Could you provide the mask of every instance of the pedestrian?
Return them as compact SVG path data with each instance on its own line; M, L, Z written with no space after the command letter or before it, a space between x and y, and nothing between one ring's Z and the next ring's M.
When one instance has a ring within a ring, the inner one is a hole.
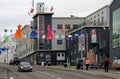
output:
M86 57L85 62L86 70L88 70L90 64L90 60L87 58Z
M109 65L110 61L109 57L106 56L103 61L104 68L105 72L108 72L109 68Z
M80 69L83 70L83 59L81 59L80 62Z

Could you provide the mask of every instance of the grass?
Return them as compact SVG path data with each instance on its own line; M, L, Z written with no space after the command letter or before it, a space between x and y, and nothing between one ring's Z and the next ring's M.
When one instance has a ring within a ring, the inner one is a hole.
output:
M76 68L76 66L69 66L69 68Z

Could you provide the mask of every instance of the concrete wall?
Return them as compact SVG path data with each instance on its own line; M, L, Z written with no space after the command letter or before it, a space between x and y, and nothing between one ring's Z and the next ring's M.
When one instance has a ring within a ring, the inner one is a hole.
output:
M57 39L54 38L52 41L52 50L66 50L66 40L61 38L62 35L65 35L65 31L63 34L61 31L62 30L66 31L69 30L69 29L65 29L65 24L70 24L70 29L72 28L73 28L73 24L78 24L78 25L86 21L85 20L84 18L74 17L53 17L52 20L52 30L56 30L56 34L55 32L54 36L57 35L60 37ZM57 40L59 39L63 41L63 44L61 45L57 45ZM62 24L63 28L61 29L57 29L57 25L59 24Z

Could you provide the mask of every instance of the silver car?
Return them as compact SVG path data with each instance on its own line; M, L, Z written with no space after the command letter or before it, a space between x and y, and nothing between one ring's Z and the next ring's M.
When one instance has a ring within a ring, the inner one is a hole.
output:
M18 71L21 71L19 72L24 71L28 71L32 72L32 67L30 63L28 62L20 62L20 64L18 66Z

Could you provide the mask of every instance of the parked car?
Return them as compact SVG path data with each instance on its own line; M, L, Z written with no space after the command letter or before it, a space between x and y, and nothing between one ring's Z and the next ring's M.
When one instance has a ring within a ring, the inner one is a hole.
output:
M30 63L28 62L20 62L20 64L18 66L18 71L28 71L32 72L32 67Z
M116 69L120 69L120 59L117 59L113 61L112 66L112 67Z

